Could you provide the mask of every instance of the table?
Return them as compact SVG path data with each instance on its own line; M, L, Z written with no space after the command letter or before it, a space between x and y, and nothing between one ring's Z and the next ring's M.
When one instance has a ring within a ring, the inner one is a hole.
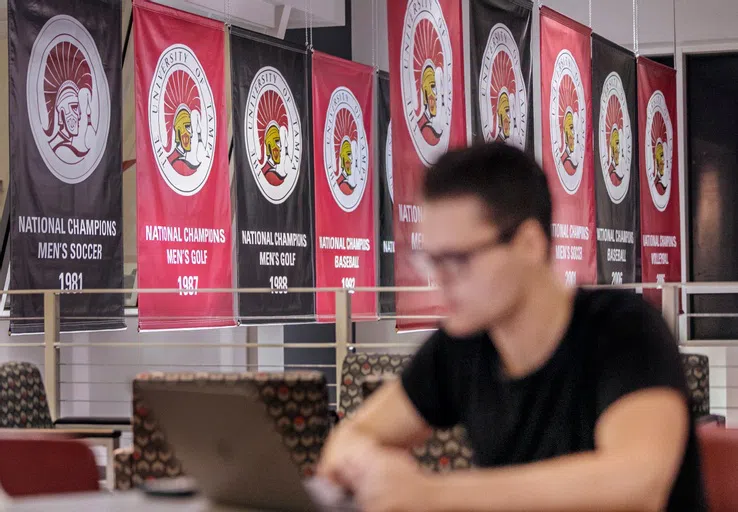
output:
M65 417L57 419L54 423L55 429L87 429L110 430L119 430L123 432L132 432L131 417Z
M143 511L160 512L245 512L245 509L233 508L211 505L203 498L153 498L137 491L119 492L111 492L106 491L97 493L83 493L60 496L51 496L43 498L28 498L5 503L0 502L0 511L5 512L139 512Z
M106 479L105 484L111 491L115 485L114 462L114 451L119 448L120 444L121 431L116 429L88 428L51 428L47 429L35 428L26 429L22 428L0 428L0 436L5 437L54 436L81 440L92 446L103 446L106 450Z

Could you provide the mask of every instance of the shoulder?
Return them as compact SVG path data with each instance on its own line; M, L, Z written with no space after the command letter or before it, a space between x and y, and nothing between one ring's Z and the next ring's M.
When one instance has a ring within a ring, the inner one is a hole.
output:
M637 312L650 314L659 312L639 294L626 290L596 289L580 289L577 293L577 306L584 306L592 314L602 314L610 316L616 314L626 314Z
M598 358L612 358L616 354L621 354L625 357L642 358L644 362L650 362L655 365L657 361L679 362L679 348L676 340L666 323L660 311L638 294L620 290L583 290L578 293L576 311L581 324L586 326L583 330L588 342L592 342Z
M678 350L676 340L666 324L660 311L638 294L632 292L616 290L579 290L577 297L575 314L580 325L584 325L589 338L597 340L596 347L598 351L608 353L617 350L644 352L665 350L676 354Z
M592 371L595 382L598 415L619 399L633 392L651 388L670 388L678 391L686 397L686 384L677 342L665 322L660 311L641 297L633 293L608 290L580 291L576 311L580 314L582 330L578 339L586 358L586 367Z
M617 331L623 329L644 327L667 328L660 312L640 295L633 292L618 290L599 290L579 290L577 294L575 312L576 316L601 329L613 329Z
M419 348L412 357L410 366L416 371L421 369L447 375L457 369L465 363L478 357L481 345L485 339L490 346L489 338L484 334L478 334L466 337L458 337L452 336L440 328L432 334L428 338Z

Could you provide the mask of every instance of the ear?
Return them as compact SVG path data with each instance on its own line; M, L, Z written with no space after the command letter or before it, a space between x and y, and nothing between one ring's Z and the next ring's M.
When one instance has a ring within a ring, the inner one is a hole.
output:
M515 249L520 258L532 265L539 265L549 260L551 252L551 244L543 226L538 222L532 219L528 219L521 224L517 230L511 244Z

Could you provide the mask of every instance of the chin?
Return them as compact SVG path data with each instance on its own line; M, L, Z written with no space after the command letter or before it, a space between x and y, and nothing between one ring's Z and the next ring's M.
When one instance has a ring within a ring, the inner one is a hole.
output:
M456 337L463 337L470 336L484 329L484 325L478 325L477 322L473 322L468 319L465 319L451 316L442 322L442 327L445 332L451 336Z

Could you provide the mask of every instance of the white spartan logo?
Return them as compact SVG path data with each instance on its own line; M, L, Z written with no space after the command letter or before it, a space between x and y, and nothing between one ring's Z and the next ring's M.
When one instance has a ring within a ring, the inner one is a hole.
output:
M90 34L76 19L61 15L49 20L39 34L32 49L27 78L27 105L31 129L40 154L51 172L63 182L73 184L82 182L95 170L104 153L107 142L110 117L110 101L108 84L96 45Z

